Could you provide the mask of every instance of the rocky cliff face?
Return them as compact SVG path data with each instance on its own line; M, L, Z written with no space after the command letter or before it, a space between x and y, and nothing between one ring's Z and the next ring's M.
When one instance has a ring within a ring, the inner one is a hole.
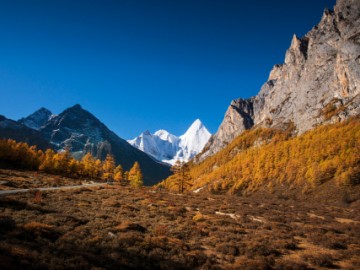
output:
M245 100L247 99L239 99L231 101L231 104L227 110L223 121L215 135L211 137L209 141L205 146L202 156L204 158L210 156L214 154L218 151L223 148L237 136L247 129L251 128L254 124L253 117L254 117L253 104L253 99Z
M341 121L360 112L360 0L338 0L333 12L326 9L319 24L303 37L299 39L295 34L292 40L290 48L286 52L284 64L275 65L270 74L268 80L262 87L258 95L250 99L238 99L233 101L227 111L225 117L216 134L212 137L199 158L201 160L217 152L243 131L255 125L278 128L282 128L293 122L297 133L302 133L322 123Z

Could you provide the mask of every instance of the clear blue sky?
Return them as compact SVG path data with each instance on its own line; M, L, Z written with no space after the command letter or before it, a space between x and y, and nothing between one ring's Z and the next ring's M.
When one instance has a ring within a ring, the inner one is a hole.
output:
M77 0L0 0L0 113L11 119L18 119L31 113L41 107L46 107L56 114L77 103L92 113L123 138L129 139L148 129L153 132L159 129L165 129L176 135L181 135L196 118L200 118L212 133L216 131L232 98L255 96L266 79L273 65L284 61L284 56L294 33L301 37L319 22L325 7L333 8L336 0L274 0L270 1L214 0L96 0L83 1Z

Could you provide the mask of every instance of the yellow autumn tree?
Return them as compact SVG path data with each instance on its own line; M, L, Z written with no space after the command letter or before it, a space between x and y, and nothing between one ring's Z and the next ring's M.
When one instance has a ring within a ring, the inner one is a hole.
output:
M118 181L122 181L123 179L123 169L121 165L119 165L115 168L114 173L114 180Z
M68 166L68 172L70 176L77 177L79 176L79 172L80 168L79 169L80 163L80 162L73 158L72 158L69 163Z
M102 176L102 163L100 159L96 159L94 166L93 175L93 177L98 178Z
M102 170L103 170L102 179L106 180L113 179L114 175L115 163L114 157L112 155L108 154L107 154L106 158L103 163Z
M0 139L0 164L14 168L28 169L33 170L38 170L53 174L63 175L76 178L86 176L84 177L97 178L102 177L103 171L105 172L104 179L116 177L119 182L123 175L121 166L115 167L115 162L113 157L109 155L103 164L100 159L95 159L89 152L79 161L73 158L69 150L70 149L62 150L56 153L53 149L47 149L45 153L41 150L38 150L36 146L30 146L26 143L8 139Z
M68 149L64 151L56 153L53 157L53 168L55 173L64 175L67 174L68 174L68 170L70 161L72 158Z
M95 171L95 158L90 154L92 153L88 153L82 158L81 163L83 167L83 173L82 171L83 176L94 177Z
M14 167L18 167L18 168L35 170L39 167L42 162L44 153L40 150L37 150L36 146L30 146L26 143L22 142L16 142L15 140L7 139L0 139L0 163Z
M54 172L54 163L53 158L55 154L54 150L50 149L47 149L44 155L43 161L42 162L39 167L39 170L44 171L50 173Z
M142 172L140 166L138 162L135 162L133 166L130 170L128 175L128 179L133 187L139 188L139 187L143 186L143 177Z
M219 152L198 163L190 162L191 188L194 189L206 186L211 190L218 191L223 190L231 193L256 190L264 186L289 185L313 188L333 180L335 184L348 186L360 184L360 117L354 117L346 121L330 125L323 125L298 136L292 136L292 123L287 130L280 130L260 128L245 131ZM170 190L179 190L179 178L174 174L162 183Z

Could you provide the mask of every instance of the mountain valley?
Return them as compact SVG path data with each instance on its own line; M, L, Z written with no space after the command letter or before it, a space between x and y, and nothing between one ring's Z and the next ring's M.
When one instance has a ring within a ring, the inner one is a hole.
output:
M360 0L337 0L334 10L325 9L320 21L303 37L293 36L283 63L274 65L267 80L255 96L232 100L216 133L212 135L199 118L195 120L183 135L176 136L164 129L151 133L148 129L131 140L122 139L90 112L77 104L56 115L44 107L31 114L16 121L0 115L0 265L2 269L202 269L287 270L360 269ZM153 105L147 98L155 93L146 89L139 96L133 109L141 111L140 99L150 103L154 114L168 112L168 108ZM186 106L176 106L169 101L176 113L187 110ZM175 98L187 100L194 98L182 93L176 93ZM172 88L159 95L163 100ZM123 100L117 100L116 106L125 106ZM200 112L200 105L212 109L207 103L197 104ZM180 120L171 119L179 127ZM216 32L216 27L211 27L211 33ZM215 95L221 95L226 86Z

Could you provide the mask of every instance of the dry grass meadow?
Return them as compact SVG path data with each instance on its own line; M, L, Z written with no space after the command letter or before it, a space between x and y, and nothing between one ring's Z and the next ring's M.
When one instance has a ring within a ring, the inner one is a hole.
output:
M0 196L0 257L1 269L269 269L360 269L360 209L359 190L332 191L330 186L327 192L297 195L297 191L278 190L270 194L260 192L247 196L204 193L177 194L151 188L134 189L115 185L67 190L47 191L36 191L36 187L43 186L74 184L74 180L27 172L9 171L1 170L0 175L0 189L33 188L30 192L4 196Z

